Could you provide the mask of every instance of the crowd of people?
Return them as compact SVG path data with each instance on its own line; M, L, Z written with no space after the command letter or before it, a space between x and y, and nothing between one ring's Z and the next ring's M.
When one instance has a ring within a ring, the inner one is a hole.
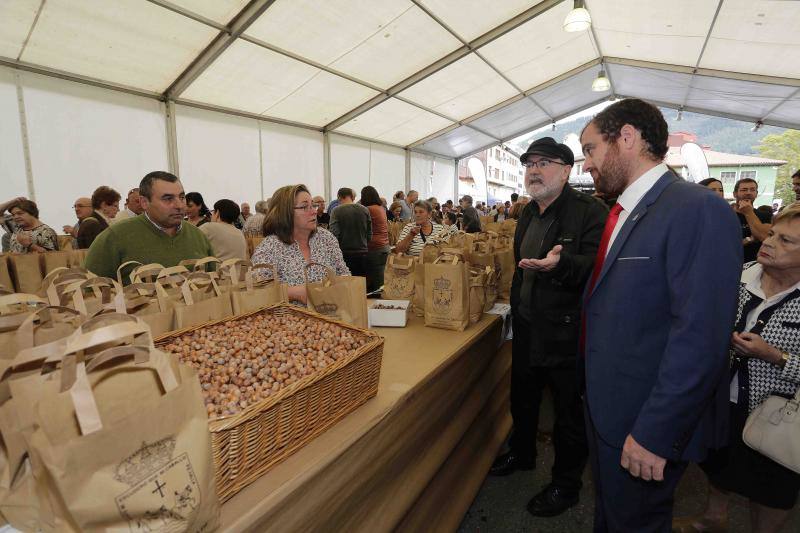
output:
M120 211L121 194L106 185L75 201L76 225L62 228L79 248L88 248L86 267L97 275L115 277L120 266L129 261L173 266L184 259L207 257L250 259L259 276L286 282L291 302L306 303L305 282L320 280L328 273L365 276L369 292L379 289L390 247L389 224L404 223L394 246L396 252L418 256L426 243L459 231L480 232L482 222L517 219L514 249L516 263L510 298L513 325L511 407L514 428L506 450L496 458L490 473L500 476L536 467L538 417L545 387L553 396L555 459L550 482L531 498L526 508L536 516L558 516L578 502L587 461L595 479L595 531L717 531L726 528L728 498L734 493L749 498L754 532L779 531L797 500L800 475L743 443L742 431L747 418L769 395L795 396L800 380L800 202L776 212L753 208L759 185L746 177L735 184L733 205L726 203L721 181L711 178L698 185L685 182L664 164L669 131L658 108L634 98L612 104L594 117L580 134L585 169L595 179L596 198L577 191L567 184L575 158L570 148L548 137L534 141L522 156L527 196L489 206L464 195L458 202L419 199L418 191L396 192L389 204L374 187L342 188L330 204L301 184L282 187L254 207L221 198L210 209L199 192L187 192L175 174L151 171L128 194ZM5 234L2 248L16 254L58 250L57 232L42 222L35 202L18 197L0 205ZM674 491L690 461L700 464L709 479L708 508L699 516L672 518ZM247 253L246 236L263 237L250 258ZM800 170L791 177L795 193L800 200Z

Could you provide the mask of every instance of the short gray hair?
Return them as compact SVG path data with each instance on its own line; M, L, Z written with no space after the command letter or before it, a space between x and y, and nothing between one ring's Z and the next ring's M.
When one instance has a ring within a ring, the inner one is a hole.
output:
M261 200L256 202L254 208L257 213L259 213L266 214L268 210L269 205L269 201L267 200Z

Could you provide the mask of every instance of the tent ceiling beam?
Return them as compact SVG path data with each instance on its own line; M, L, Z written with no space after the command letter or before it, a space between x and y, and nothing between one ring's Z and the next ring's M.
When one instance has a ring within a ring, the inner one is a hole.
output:
M777 110L780 107L786 103L796 98L800 95L800 88L799 88L769 110L759 121L764 123L764 120Z
M693 106L683 106L682 110L685 112L690 112L725 118L739 121L752 123L758 120L756 117L738 114L722 112ZM681 108L680 103L660 101L646 98L648 102L659 107L664 107L677 110ZM797 129L797 124L793 124L781 121L769 120L762 120L763 124L789 129ZM618 98L644 98L640 96L617 95Z
M208 18L182 7L165 0L145 0L153 4L183 16L223 32L227 33L231 30L226 26Z
M594 23L589 28L589 32L590 38L595 49L597 53L600 65L602 70L604 66L603 61L604 55L598 38L596 33ZM613 81L612 76L607 70L605 73L606 77L609 81L612 98L615 96L615 86ZM588 5L584 0L584 6L587 10L589 9Z
M709 41L713 32L716 22L723 4L724 0L719 0L717 7L700 51L695 66L694 71L690 80L681 107L685 105L693 88L693 84L696 74L701 62Z
M545 0L471 41L435 62L391 87L382 94L355 108L325 126L325 130L333 130L346 123L395 95L450 65L474 51L538 16L565 0Z
M471 48L470 44L447 24L433 13L424 5L418 0L411 0L415 5L429 16L433 20L454 37L462 43L462 45L468 47L480 59L499 76L516 90L520 94L524 95L524 91L513 81L493 64L482 55L479 50ZM530 100L544 113L549 116L548 111L541 106L531 95Z
M0 65L17 70L29 72L69 81L125 93L148 98L163 100L163 95L157 92L153 92L125 85L105 81L89 77L71 73L47 67L32 64L0 56Z
M175 99L181 95L192 82L196 80L211 64L215 60L275 2L275 0L252 0L231 22L200 54L176 79L163 94L166 99Z
M532 127L528 127L523 130L514 133L502 139L500 142L486 145L467 154L463 154L458 156L459 159L464 159L482 151L507 142L527 133L551 124L551 121L544 121ZM607 100L609 97L604 97L569 112L555 117L553 123L566 118L574 114L597 105Z
M695 74L699 76L714 77L742 81L796 87L800 87L800 79L796 79L762 75L733 72L702 68L695 68L688 66L629 59L616 57L604 57L603 60L606 64L614 64L672 72L676 72L691 75Z
M37 8L35 16L33 20L21 47L16 59L18 61L20 61L24 52L27 47L29 41L35 29L45 5L46 0L41 0L38 8Z

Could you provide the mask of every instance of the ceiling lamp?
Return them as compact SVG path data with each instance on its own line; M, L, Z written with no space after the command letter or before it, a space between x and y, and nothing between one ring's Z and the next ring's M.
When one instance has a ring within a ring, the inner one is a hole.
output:
M589 28L591 24L591 17L588 11L585 9L583 0L574 0L574 7L568 14L564 20L563 25L563 29L568 32L578 32L583 31Z
M592 84L592 91L597 92L603 92L608 91L611 87L610 80L606 76L605 71L602 67L598 75L595 79Z

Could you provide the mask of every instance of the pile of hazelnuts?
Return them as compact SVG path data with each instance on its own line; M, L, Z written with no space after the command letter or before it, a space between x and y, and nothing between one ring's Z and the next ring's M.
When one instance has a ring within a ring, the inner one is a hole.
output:
M198 372L208 415L210 419L233 415L302 379L326 368L367 343L369 337L317 318L294 314L259 313L201 328L168 340L160 349L177 355L181 361L195 368Z

